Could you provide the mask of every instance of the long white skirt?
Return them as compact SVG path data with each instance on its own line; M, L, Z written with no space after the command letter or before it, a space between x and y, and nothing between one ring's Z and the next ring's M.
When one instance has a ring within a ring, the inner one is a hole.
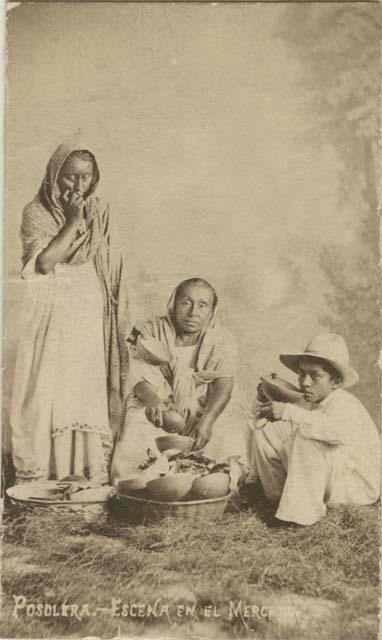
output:
M23 320L16 364L11 412L13 458L18 481L56 476L60 478L73 473L107 480L107 449L102 446L111 447L111 432L109 427L103 328L103 296L93 262L89 262L79 266L57 265L55 272L46 276L37 275L28 282L28 290L24 303Z

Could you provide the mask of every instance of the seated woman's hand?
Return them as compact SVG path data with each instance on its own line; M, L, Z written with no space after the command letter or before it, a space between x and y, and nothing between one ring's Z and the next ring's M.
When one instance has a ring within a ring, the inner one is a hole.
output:
M146 403L145 413L148 420L153 423L157 427L163 427L163 413L166 409L166 408L162 401L158 400L153 400Z
M211 438L212 434L213 423L204 415L200 420L200 421L195 424L191 435L193 435L195 439L193 450L199 450L204 448L208 443Z

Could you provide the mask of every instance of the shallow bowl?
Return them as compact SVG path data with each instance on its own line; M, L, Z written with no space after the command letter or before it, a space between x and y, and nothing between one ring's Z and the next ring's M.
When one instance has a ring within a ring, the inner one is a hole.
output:
M269 399L273 401L286 402L294 403L300 400L304 397L302 392L292 384L285 380L278 377L265 376L261 378L262 387L264 392Z
M194 441L194 439L188 436L184 436L177 434L170 434L165 436L161 436L155 439L157 447L161 453L167 450L171 449L175 449L183 452L184 453L188 453L191 451Z

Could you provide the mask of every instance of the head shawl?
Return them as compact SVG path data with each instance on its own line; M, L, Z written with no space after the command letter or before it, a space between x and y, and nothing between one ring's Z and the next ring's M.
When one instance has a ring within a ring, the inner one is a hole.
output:
M173 355L174 359L171 365L163 365L162 370L164 375L173 389L175 406L182 416L191 411L195 404L195 385L202 383L207 383L219 378L235 377L236 371L236 344L232 337L220 324L217 319L217 303L210 319L200 334L196 344L191 365L187 368L181 367L175 356L175 343L177 331L174 319L176 294L179 288L184 283L180 283L173 292L168 302L166 315L150 319L144 326L142 333L144 337L152 337L164 343Z
M78 145L62 144L56 150L51 157L38 194L32 202L24 208L21 230L21 238L23 245L23 255L22 259L24 267L27 263L47 246L65 224L66 220L60 198L60 190L58 184L58 177L65 162L73 152L88 149ZM79 231L64 262L75 264L80 264L86 261L95 254L99 245L108 231L108 212L94 193L99 180L99 170L93 154L89 151L94 159L94 174L93 181L85 202L88 226L81 234Z
M215 324L218 305L218 298L214 289L207 281L202 278L190 278L178 284L172 293L167 304L167 316L170 324L175 328L175 310L176 300L179 290L187 284L205 287L213 294L214 298L213 312L207 323L199 335L198 342L202 339L206 332L214 328Z
M99 180L98 167L94 159L94 179L85 200L87 228L78 232L64 261L73 265L77 265L92 260L96 270L104 300L103 310L104 320L103 324L107 388L108 392L110 424L114 432L119 430L121 414L121 404L125 394L128 366L128 352L125 342L128 320L127 309L128 305L126 279L126 272L120 251L113 243L113 235L110 231L109 212L109 205L102 205L100 200L94 193ZM74 151L88 151L86 146L64 144L59 146L53 154L48 164L45 176L38 194L32 202L24 208L21 230L21 236L23 244L23 267L48 246L52 239L56 237L65 224L66 220L60 200L60 192L57 181L63 164ZM44 282L51 282L54 287L54 278Z
M65 143L59 145L51 157L48 164L45 176L40 188L39 195L42 203L55 219L59 223L65 223L65 218L60 198L61 193L58 184L58 180L61 169L71 154L77 151L87 151L93 156L94 167L93 180L87 197L94 193L100 178L98 166L94 155L88 150L86 146L82 146Z

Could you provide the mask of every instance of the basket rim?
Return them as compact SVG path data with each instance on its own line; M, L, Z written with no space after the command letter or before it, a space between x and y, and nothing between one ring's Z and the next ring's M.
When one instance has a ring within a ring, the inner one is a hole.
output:
M146 498L142 498L135 496L126 495L117 493L114 497L119 499L130 500L134 502L145 504L151 504L163 506L163 505L184 506L188 506L204 504L208 504L226 501L232 496L234 492L232 491L227 494L223 496L216 498L212 498L199 500L187 501L165 501L151 500Z

